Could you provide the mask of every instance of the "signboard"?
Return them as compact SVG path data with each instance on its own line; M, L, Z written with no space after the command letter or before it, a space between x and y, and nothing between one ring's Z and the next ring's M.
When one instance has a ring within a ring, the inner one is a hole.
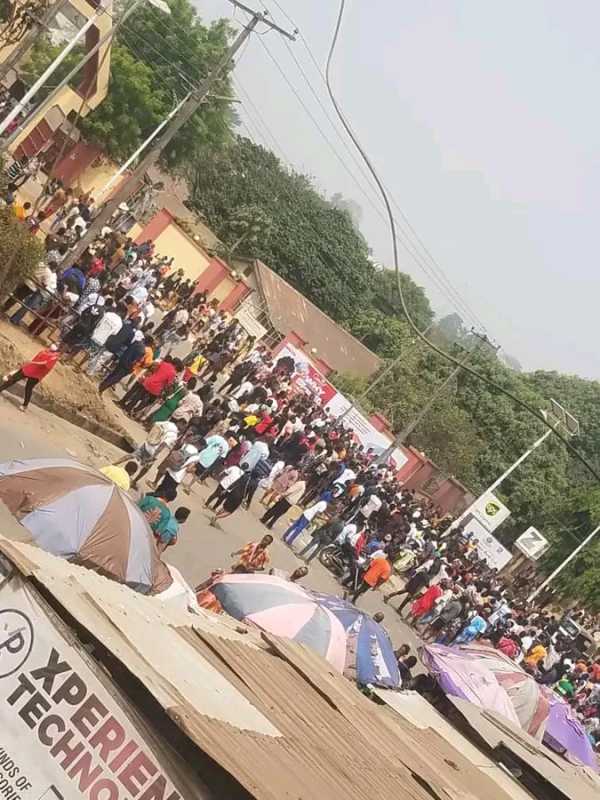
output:
M296 372L292 379L292 386L296 391L315 396L315 398L321 405L325 405L334 394L336 390L314 366L306 354L290 343L286 343L283 347L279 349L274 357L275 364L279 358L292 357L296 367Z
M234 315L248 334L255 337L256 341L258 341L266 335L267 330L256 318L254 311L254 306L247 303L243 303Z
M515 545L524 555L533 560L538 560L549 548L550 544L546 538L535 528L531 526L516 540Z
M385 451L391 443L391 439L380 432L373 425L357 408L352 408L344 418L343 422L344 426L353 430L356 436L365 449L373 448L377 456ZM339 417L352 406L351 402L341 393L336 392L325 408L335 417ZM400 470L409 459L399 447L393 451L391 459L393 469Z
M465 526L465 533L471 533L474 539L477 539L477 549L480 558L485 560L490 567L500 570L509 563L512 557L511 552L504 547L476 518L472 518Z
M473 514L474 517L480 521L487 531L492 532L510 516L510 511L493 493L489 492L480 496L469 509L469 513Z
M181 795L147 743L140 729L133 725L116 700L96 677L92 669L58 631L37 600L34 591L17 575L0 585L0 795L11 800L123 800L134 797L156 800L181 800Z

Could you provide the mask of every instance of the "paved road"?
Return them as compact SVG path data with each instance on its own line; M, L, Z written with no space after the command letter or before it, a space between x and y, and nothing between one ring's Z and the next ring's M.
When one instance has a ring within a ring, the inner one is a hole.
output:
M232 561L230 553L249 541L261 538L266 531L258 519L263 510L256 494L251 511L239 510L231 517L221 521L222 530L210 525L211 514L203 507L203 500L214 487L210 480L207 487L196 487L189 497L180 492L179 501L190 507L192 513L181 534L177 545L168 551L166 559L177 567L192 586L204 579L215 567L227 567ZM100 467L112 462L122 455L121 451L92 435L34 406L25 414L21 413L10 398L3 395L0 399L0 461L23 458L44 457L71 457ZM386 613L384 622L396 646L403 642L416 643L415 636L391 608L383 604L381 592L369 592L359 600L359 606L372 613L381 609ZM272 566L291 571L302 563L287 546L281 542L281 534L286 526L287 517L280 521L273 532L275 540L271 549ZM341 588L330 573L314 560L308 576L301 582L308 587L320 591L341 595Z

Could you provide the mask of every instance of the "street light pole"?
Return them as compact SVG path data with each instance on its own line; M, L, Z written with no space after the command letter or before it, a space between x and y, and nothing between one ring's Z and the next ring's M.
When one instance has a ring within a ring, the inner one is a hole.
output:
M79 61L39 106L32 113L39 113L44 108L50 108L61 91L72 79L96 54L108 41L114 37L126 21L142 3L147 2L155 6L164 13L170 14L170 10L165 0L136 0L124 11L117 21ZM61 52L57 58L31 88L27 94L31 98L45 82L47 78L55 69L85 32L103 13L107 13L104 6L86 23L73 41ZM28 116L0 145L0 154L4 152L20 134L27 125L32 115ZM27 101L23 99L0 125L0 136L15 115L15 111Z
M448 533L459 525L462 520L470 514L484 496L492 492L516 469L539 448L552 433L561 425L565 427L567 434L576 435L579 429L577 422L567 410L556 401L551 398L552 409L551 413L544 411L540 412L546 417L551 416L555 419L553 426L549 428L514 462L489 486L472 503L455 521L449 528Z
M4 133L14 119L24 110L28 103L35 95L59 66L105 11L105 7L101 7L93 16L89 18L76 34L60 52L57 56L30 88L5 117L0 124L0 136ZM2 150L5 150L9 143L8 141L3 144Z
M597 525L594 529L571 553L544 581L527 599L527 602L532 602L537 596L576 556L594 537L600 530L600 525Z
M188 100L191 93L188 93L162 121L158 125L147 138L136 150L100 190L97 195L99 199L108 193L113 186L129 167L164 128Z
M107 225L120 204L126 202L143 180L146 173L158 160L162 152L203 103L214 84L229 66L237 53L260 22L294 41L295 37L270 21L265 13L255 12L236 0L230 0L233 5L252 15L251 19L244 27L212 71L198 87L193 90L163 132L129 176L125 179L93 219L87 231L63 263L64 267L68 267L77 261L84 252L93 242L103 227Z
M395 449L402 445L428 414L439 398L444 393L446 389L454 380L460 372L462 368L475 354L478 351L481 340L489 343L487 337L481 336L479 341L466 355L462 361L435 390L428 401L421 409L417 415L409 422L405 426L394 438L391 444L380 455L375 462L378 464L387 464Z

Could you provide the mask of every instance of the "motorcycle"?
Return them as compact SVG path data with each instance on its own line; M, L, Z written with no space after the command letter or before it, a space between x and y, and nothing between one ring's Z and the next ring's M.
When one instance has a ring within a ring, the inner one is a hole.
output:
M348 572L349 556L338 543L333 542L322 549L318 556L320 563L335 575L340 578Z

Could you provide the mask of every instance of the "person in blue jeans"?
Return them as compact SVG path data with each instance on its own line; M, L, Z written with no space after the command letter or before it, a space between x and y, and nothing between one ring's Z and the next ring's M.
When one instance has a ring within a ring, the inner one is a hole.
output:
M304 529L309 525L316 516L327 509L327 500L320 500L316 503L303 511L300 517L293 522L285 532L283 536L283 540L289 547Z

